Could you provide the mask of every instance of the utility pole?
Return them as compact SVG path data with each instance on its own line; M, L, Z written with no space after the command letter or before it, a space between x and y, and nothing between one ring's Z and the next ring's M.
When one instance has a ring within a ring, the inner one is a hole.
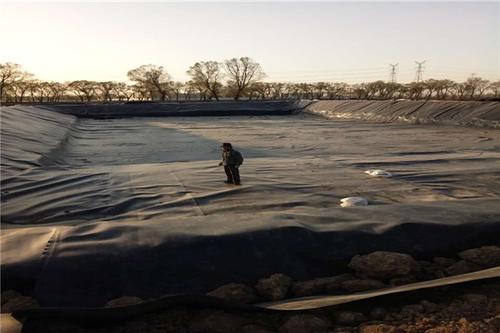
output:
M416 82L419 82L423 80L423 65L426 61L425 60L421 62L415 61L415 62L417 65L415 79Z
M390 82L392 83L396 83L396 79L397 69L398 63L394 64L389 64L390 68Z

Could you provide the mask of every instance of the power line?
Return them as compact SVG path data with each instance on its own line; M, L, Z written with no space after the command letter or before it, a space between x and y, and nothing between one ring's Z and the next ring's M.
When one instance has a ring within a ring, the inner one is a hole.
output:
M400 64L398 63L394 64L389 64L390 68L390 82L392 83L396 83L396 80L397 66Z
M423 65L425 62L425 60L421 62L416 61L414 62L418 65L417 66L415 77L415 81L418 82L422 81L423 79Z
M385 69L385 67L372 67L370 68L357 68L335 69L337 70L331 69L327 69L305 70L293 70L294 73L344 73L357 72L376 71L380 71ZM288 70L286 71L266 71L266 73L273 74L280 74L284 73L288 74L292 71Z

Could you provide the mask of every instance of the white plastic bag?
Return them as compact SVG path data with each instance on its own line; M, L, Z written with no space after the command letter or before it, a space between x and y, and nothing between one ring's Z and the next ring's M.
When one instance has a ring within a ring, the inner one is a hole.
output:
M369 170L365 171L365 173L371 176L380 177L392 177L392 174L389 172L384 170L378 169L374 169L376 170Z
M362 197L347 197L340 200L340 206L343 207L350 207L363 206L367 206L368 204L368 200Z

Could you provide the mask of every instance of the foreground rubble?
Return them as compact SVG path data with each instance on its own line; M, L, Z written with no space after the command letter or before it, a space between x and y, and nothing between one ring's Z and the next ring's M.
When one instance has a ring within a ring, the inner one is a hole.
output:
M397 294L369 300L314 310L273 312L203 307L172 307L166 310L136 317L124 322L78 326L77 324L53 320L31 320L26 322L23 332L229 332L247 333L286 332L385 333L500 333L500 279L493 279L406 293L402 296ZM305 281L293 281L290 277L279 273L260 279L254 287L239 283L226 284L206 294L210 296L239 303L250 303L282 300L287 298L326 294L346 294L359 291L376 289L457 274L477 269L496 267L500 262L500 248L496 246L486 246L478 249L470 249L459 253L457 258L436 257L429 261L419 261L406 254L380 251L353 257L348 266L350 271L342 274ZM2 312L10 312L39 306L36 300L13 291L2 292ZM119 307L141 303L142 299L132 296L124 296L106 303L105 307Z

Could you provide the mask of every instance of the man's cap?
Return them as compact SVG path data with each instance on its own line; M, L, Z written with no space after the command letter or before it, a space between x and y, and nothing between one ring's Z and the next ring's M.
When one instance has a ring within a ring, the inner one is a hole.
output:
M232 147L231 143L225 142L223 143L222 143L221 147L226 147L224 146Z

